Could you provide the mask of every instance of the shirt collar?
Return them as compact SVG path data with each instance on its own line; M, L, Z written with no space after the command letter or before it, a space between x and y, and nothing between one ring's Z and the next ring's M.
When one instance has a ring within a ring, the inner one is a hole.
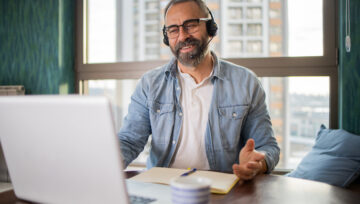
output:
M188 86L192 88L196 88L202 86L207 83L208 80L211 80L211 78L213 75L213 71L214 73L213 69L210 74L199 83L197 85L195 81L189 74L185 73L182 73L179 67L177 67L177 69L179 76L180 81L182 81L187 84L188 84Z
M212 50L211 53L213 57L213 73L211 77L212 84L215 78L220 78L218 79L224 80L225 78L225 76L222 69L221 70L220 62L216 55ZM177 72L177 61L176 57L172 57L168 64L166 65L165 72L166 78L168 78L170 76L176 78Z
M171 76L172 77L176 78L177 68L177 64L176 64L177 62L176 57L172 57L168 64L164 65L167 67L165 67L165 71L166 79Z
M224 80L225 76L223 72L225 70L222 70L220 65L220 61L216 55L212 50L211 53L213 57L213 74L211 78L212 84L215 78L220 78L218 79Z

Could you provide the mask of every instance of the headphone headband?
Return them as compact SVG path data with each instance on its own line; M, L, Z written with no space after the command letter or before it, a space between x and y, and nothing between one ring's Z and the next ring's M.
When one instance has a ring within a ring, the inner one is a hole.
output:
M212 13L208 7L207 8L207 9L209 12L211 18L212 19L206 22L206 26L207 32L210 37L212 37L216 36L218 28L218 27L215 21ZM163 41L165 45L169 46L169 40L166 32L166 28L164 24L163 29Z

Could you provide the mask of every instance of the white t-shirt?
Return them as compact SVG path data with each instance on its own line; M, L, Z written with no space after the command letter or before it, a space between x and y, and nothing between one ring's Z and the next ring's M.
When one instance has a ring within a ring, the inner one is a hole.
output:
M183 73L178 68L180 86L182 91L180 97L183 114L183 120L176 152L172 162L171 167L176 168L195 168L203 170L208 170L210 169L206 154L205 145L205 133L208 120L208 115L212 97L213 87L210 78L213 72L206 78L197 85L195 81L189 74Z

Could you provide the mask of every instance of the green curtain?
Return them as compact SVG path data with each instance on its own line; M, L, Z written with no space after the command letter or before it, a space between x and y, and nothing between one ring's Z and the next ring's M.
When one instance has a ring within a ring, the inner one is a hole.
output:
M75 41L75 1L71 0L0 0L0 85L24 85L27 94L63 94L74 93L75 75L74 71Z
M360 20L360 0L350 0L350 26L351 30L350 34L351 40L351 52L346 52L345 46L346 26L345 19L346 21L346 0L339 0L339 127L355 134L360 135Z

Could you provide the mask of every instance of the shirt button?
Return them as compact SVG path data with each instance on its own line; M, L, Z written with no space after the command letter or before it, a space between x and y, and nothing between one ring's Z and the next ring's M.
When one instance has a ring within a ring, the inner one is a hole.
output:
M155 112L160 113L160 109L156 109L158 110Z
M231 115L234 117L237 117L237 114L235 112Z
M182 116L184 114L181 112L180 111L179 116Z
M172 144L175 145L176 141L174 140L173 139Z

